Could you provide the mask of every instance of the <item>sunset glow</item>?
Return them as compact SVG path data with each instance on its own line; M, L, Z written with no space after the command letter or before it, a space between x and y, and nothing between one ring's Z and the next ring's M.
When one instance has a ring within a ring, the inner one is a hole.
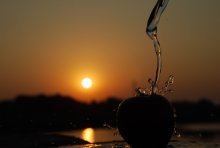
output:
M34 1L0 0L0 16L1 20L0 27L1 32L0 59L0 100L11 100L21 94L35 95L40 94L50 95L57 94L70 96L82 102L101 101L111 96L123 99L133 95L136 87L146 88L150 87L147 79L155 77L156 63L154 47L151 40L146 33L147 20L156 1L154 0L132 1L110 1L106 0L63 1L58 0L48 1ZM206 97L215 102L220 102L220 95L219 91L220 85L220 57L219 59L220 52L218 43L220 31L219 27L220 21L219 17L220 11L220 1L216 0L211 2L206 0L195 1L189 0L183 1L173 1L169 3L163 15L160 20L158 38L161 44L162 58L162 71L159 83L159 88L163 87L169 75L173 75L176 81L173 86L174 92L166 96L174 101L184 99L195 101L202 97ZM87 84L82 84L82 79L88 77L92 78L92 82L84 82Z

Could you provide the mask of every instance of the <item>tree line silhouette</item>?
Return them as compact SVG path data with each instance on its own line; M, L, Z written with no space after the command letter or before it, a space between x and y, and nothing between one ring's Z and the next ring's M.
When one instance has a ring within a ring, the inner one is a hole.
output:
M0 132L47 132L52 131L71 130L83 128L88 127L102 127L106 124L116 128L116 121L115 121L117 109L121 101L120 99L111 97L102 102L98 103L94 102L90 104L88 104L76 101L74 98L58 95L49 96L43 95L29 96L25 95L21 95L10 101L4 101L0 102ZM220 122L220 106L213 103L208 100L203 99L198 102L171 102L176 112L177 117L176 120L177 123L194 122Z

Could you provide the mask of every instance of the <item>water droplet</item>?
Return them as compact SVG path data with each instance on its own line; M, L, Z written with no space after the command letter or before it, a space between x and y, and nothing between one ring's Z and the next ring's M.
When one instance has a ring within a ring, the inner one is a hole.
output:
M158 92L158 88L155 84L155 86L153 86L152 91L152 93L156 94Z
M112 130L113 130L117 129L115 128L110 125L106 123L104 123L103 126L104 127L108 128Z
M177 131L175 127L174 131L174 135L178 138L181 138L181 134L178 132Z
M154 83L154 82L150 77L148 80L149 84L153 85Z
M181 134L179 132L176 136L177 138L181 138Z
M119 132L117 128L115 132L114 131L114 136L120 135L119 134Z

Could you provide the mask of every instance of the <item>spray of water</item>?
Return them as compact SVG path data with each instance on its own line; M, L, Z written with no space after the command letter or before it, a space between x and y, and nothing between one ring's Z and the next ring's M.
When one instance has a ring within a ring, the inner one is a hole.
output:
M167 5L169 1L170 0L158 0L155 6L152 11L148 20L146 31L147 34L153 42L156 55L157 59L157 64L155 80L149 79L148 81L152 87L145 89L138 88L137 90L138 94L154 94L158 93L162 95L163 95L168 92L169 92L173 91L168 87L174 82L174 78L171 74L165 84L165 86L160 89L158 87L159 80L161 72L162 67L161 50L160 44L157 35L158 35L157 30L157 26L159 22L161 16Z

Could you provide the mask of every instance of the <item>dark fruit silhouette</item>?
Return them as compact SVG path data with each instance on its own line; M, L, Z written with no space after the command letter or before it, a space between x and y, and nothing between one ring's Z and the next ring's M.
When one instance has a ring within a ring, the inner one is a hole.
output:
M156 94L150 95L143 95L129 98L121 102L118 108L117 115L117 126L120 134L129 145L133 148L165 148L167 145L174 131L174 112L172 107L168 100L164 97Z

